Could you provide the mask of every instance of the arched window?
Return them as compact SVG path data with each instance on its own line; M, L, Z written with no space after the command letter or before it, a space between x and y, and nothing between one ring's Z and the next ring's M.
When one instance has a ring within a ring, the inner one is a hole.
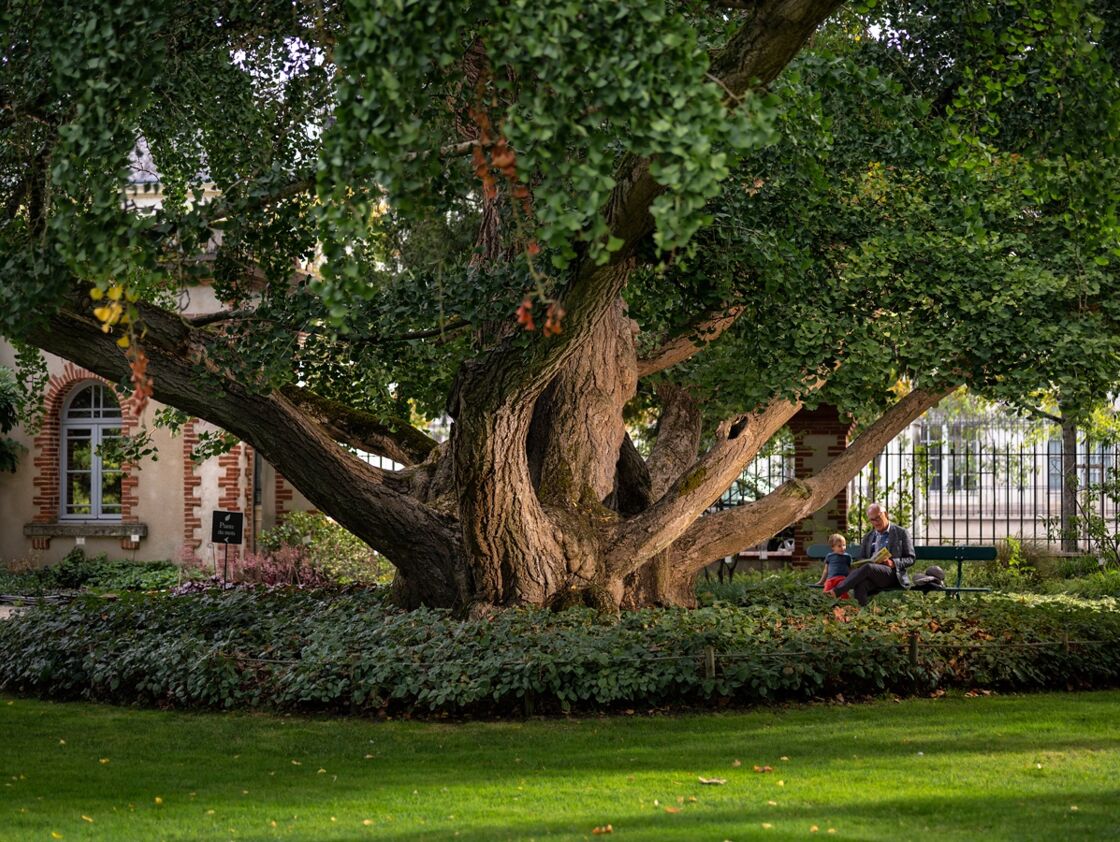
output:
M98 382L77 387L65 405L60 424L61 488L61 517L66 519L99 520L119 520L122 512L122 473L120 463L98 456L98 447L121 434L121 410L110 390Z

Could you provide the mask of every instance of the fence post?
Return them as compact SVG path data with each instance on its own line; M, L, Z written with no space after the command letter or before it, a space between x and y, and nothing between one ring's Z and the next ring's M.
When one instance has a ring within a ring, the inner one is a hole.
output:
M707 646L704 653L705 657L705 679L714 679L716 672L716 663L714 646Z

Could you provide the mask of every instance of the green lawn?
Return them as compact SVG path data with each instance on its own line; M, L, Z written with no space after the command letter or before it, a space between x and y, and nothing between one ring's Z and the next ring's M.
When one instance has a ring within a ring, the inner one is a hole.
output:
M3 738L0 840L207 840L211 839L422 840L591 839L594 827L612 824L612 839L707 840L782 839L1099 839L1120 837L1120 692L1104 692L804 706L745 713L457 724L320 719L238 714L184 714L0 697L0 734ZM702 786L698 777L727 779L723 786Z

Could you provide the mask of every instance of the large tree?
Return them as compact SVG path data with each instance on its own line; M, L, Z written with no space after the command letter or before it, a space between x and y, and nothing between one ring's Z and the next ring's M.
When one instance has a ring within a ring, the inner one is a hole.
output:
M394 562L400 601L483 611L497 605L582 601L611 606L690 602L693 578L708 562L765 538L824 504L896 433L959 383L1005 399L1056 386L1099 395L1117 376L1115 35L1092 2L891 3L847 9L839 1L447 0L426 3L269 0L174 4L91 1L5 5L0 68L0 328L248 440L313 502ZM865 431L820 474L791 481L757 502L715 515L705 512L792 414L823 399L860 412ZM121 195L138 158L158 171L164 204L156 213L137 213ZM189 318L176 309L180 289L206 279L229 309L221 315ZM446 412L453 421L450 441L437 445L414 422ZM406 466L397 472L369 467L342 444L387 456ZM201 202L202 185L215 184L219 198Z

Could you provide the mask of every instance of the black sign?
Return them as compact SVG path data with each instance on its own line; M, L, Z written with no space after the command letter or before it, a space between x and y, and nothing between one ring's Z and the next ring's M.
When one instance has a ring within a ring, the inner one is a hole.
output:
M212 543L241 544L242 540L244 515L240 512L214 511L212 521Z

